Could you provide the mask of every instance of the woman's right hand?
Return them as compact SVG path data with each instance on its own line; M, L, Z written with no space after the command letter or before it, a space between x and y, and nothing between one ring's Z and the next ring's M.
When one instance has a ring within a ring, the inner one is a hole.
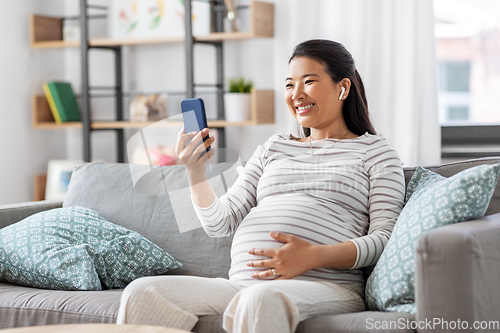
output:
M175 151L180 160L190 172L204 170L205 164L213 154L211 150L209 151L200 158L200 155L216 140L213 136L208 138L205 142L202 138L209 135L209 129L206 128L199 132L195 132L185 133L185 129L184 128L178 133L178 137ZM201 141L204 143L198 146ZM188 140L191 140L188 145Z

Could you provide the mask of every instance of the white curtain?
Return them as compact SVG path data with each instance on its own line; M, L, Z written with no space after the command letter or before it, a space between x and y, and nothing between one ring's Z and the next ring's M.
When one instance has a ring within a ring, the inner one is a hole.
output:
M283 100L284 84L287 68L287 60L296 44L310 38L324 38L341 42L352 54L365 84L370 112L377 132L387 138L399 153L405 166L428 165L440 163L441 146L437 107L437 88L433 9L431 0L285 0L275 0L275 58L276 124L278 132L294 132L297 128L295 120L289 115Z

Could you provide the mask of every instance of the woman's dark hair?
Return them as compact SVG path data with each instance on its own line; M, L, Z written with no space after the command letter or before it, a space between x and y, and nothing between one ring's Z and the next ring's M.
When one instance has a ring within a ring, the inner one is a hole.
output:
M351 83L350 91L344 102L342 111L344 120L348 129L353 133L357 135L362 135L367 132L371 134L376 134L370 120L364 86L361 78L356 68L354 60L352 56L345 48L342 44L333 41L320 39L313 39L301 43L296 46L288 62L289 64L295 57L307 57L316 60L324 66L326 71L331 77L333 82L337 83L346 78L350 79ZM310 135L310 128L301 127L306 137Z

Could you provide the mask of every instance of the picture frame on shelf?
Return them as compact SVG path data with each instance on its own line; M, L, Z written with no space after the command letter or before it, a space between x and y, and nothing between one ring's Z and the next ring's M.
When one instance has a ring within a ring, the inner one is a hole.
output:
M79 42L81 36L79 22L77 21L63 21L63 41L66 42Z
M65 195L67 192L71 176L75 168L76 164L83 162L79 160L50 160L48 163L47 179L45 193L45 200L63 200Z
M140 25L138 8L136 0L113 0L110 2L109 15L109 28L110 38L116 39L140 37L138 30Z
M183 0L111 0L109 26L110 38L117 39L157 38L184 37L185 33L184 12L184 7ZM192 1L192 21L193 35L198 36L206 35L210 34L211 20L210 3L205 1Z

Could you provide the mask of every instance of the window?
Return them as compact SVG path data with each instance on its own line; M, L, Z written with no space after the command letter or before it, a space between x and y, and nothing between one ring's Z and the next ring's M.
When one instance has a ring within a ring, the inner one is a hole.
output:
M500 155L500 0L434 0L436 47L438 66L438 88L439 118L442 128L443 157L452 157Z
M470 119L469 113L470 105L470 62L444 61L438 63L438 83L439 90L438 94L439 98L439 115L440 123L444 123L458 121L469 121Z

